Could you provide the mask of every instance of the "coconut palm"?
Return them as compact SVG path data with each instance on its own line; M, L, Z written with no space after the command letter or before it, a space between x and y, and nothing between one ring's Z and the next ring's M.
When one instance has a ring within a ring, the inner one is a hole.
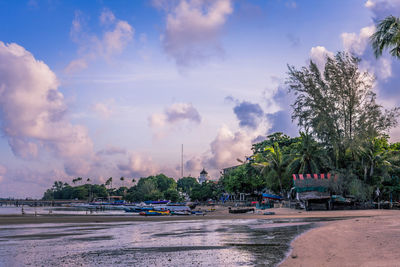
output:
M288 169L288 173L295 173L306 174L319 173L323 169L329 166L329 159L320 146L312 137L312 136L306 133L300 133L301 137L301 140L290 153Z
M120 180L122 184L123 187L124 185L125 178L122 176L121 178L120 176Z
M390 53L391 55L400 59L400 18L392 16L389 16L382 20L377 24L377 28L375 33L371 37L371 41L372 47L377 58L382 55L383 50L390 49Z
M375 138L366 142L360 147L359 151L359 155L361 159L361 165L363 172L364 179L365 183L368 179L371 179L374 175L376 170L379 169L387 172L389 168L399 168L392 162L397 159L398 155L398 151L392 151L388 150L383 147L379 138Z
M283 190L282 184L283 178L286 172L286 161L284 160L284 156L277 142L275 142L272 147L267 147L264 149L265 155L258 154L258 160L256 157L256 163L254 163L255 166L261 168L261 174L265 176L268 179L277 179L279 184L280 194Z

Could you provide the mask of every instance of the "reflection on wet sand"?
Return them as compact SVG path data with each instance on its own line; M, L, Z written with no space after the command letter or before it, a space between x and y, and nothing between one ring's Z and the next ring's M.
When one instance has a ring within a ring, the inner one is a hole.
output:
M289 243L297 235L312 227L316 223L293 222L289 219L277 223L272 220L254 219L247 220L217 220L146 222L116 223L104 223L20 225L13 227L2 228L0 232L0 266L19 266L23 265L42 266L108 266L112 265L157 266L185 266L193 264L203 266L234 266L275 265L283 259L289 249Z

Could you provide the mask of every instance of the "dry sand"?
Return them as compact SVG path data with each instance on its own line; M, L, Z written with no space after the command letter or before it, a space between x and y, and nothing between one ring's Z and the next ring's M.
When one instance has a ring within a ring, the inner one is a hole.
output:
M287 259L280 265L281 267L292 266L305 266L309 267L316 266L394 266L400 266L400 257L399 253L400 237L400 211L396 210L369 210L353 212L356 214L368 214L374 217L360 218L356 218L347 220L330 222L325 224L321 227L313 229L298 237L291 245L293 249Z

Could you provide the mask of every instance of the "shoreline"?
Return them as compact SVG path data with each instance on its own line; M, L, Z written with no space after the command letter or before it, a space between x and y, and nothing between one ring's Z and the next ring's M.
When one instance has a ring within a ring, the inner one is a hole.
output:
M385 212L377 212L374 216L366 217L351 218L343 220L327 222L320 226L311 229L299 235L291 242L289 252L283 261L277 265L281 267L298 266L398 266L397 244L400 239L400 211L396 210L388 210Z
M335 218L340 219L377 216L389 215L397 211L391 210L365 210L321 211L310 211L310 212L294 210L285 208L276 208L274 209L268 210L276 213L273 215L253 214L229 214L227 210L218 210L215 212L211 212L203 216L167 216L147 217L135 215L113 215L109 214L101 215L90 215L54 214L38 214L36 217L34 214L16 215L0 215L0 225L28 224L47 223L95 223L118 222L143 221L152 221L156 222L161 221L203 220L226 220L249 219L277 220L278 219L305 219L316 220L325 218L334 220Z

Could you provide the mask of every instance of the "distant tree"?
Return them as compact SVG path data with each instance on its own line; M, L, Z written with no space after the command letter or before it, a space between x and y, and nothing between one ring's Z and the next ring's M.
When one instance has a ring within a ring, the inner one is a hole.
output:
M177 181L177 188L182 192L186 192L184 193L190 194L191 191L194 186L198 184L198 182L196 178L192 177L183 177Z
M390 49L389 53L394 57L400 59L400 17L389 16L384 19L378 22L376 26L376 31L370 38L373 50L376 57L380 57L385 49Z
M196 201L206 201L210 199L215 200L217 200L219 197L223 192L223 190L220 185L212 181L207 181L201 184L196 184L192 189L190 196L191 200Z
M220 181L223 186L225 191L232 194L247 193L253 193L261 190L265 187L265 183L263 178L259 171L251 164L247 163L248 164L243 164L239 166L225 174L220 178Z
M113 178L111 177L107 179L105 183L106 186L110 186L110 190L112 187L112 182Z

